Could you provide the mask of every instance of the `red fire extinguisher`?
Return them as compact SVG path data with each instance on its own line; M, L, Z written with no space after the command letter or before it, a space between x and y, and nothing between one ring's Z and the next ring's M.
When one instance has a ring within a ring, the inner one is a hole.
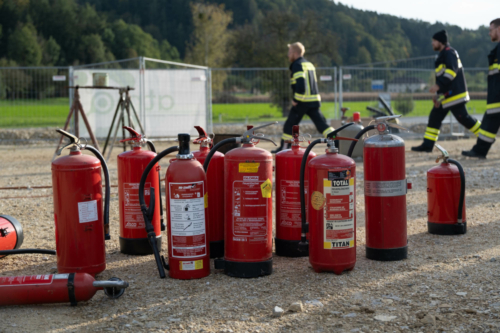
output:
M140 255L153 254L152 249L149 243L139 202L138 193L139 183L143 172L147 165L156 155L156 150L153 143L131 128L124 125L123 128L130 132L131 137L120 141L123 142L128 141L134 146L132 150L124 152L118 155L118 185L119 201L120 223L120 249L123 254ZM163 225L163 210L161 196L160 175L160 167L157 163L154 167L154 172L151 172L146 180L145 187L145 201L148 206L150 202L152 188L154 188L155 194L155 206L161 209L156 209L151 222L153 226L156 236L157 248L161 252L161 231L165 229ZM147 144L151 151L143 150L141 146Z
M309 246L309 260L315 272L329 271L338 274L353 269L356 262L356 227L355 162L352 158L339 154L334 142L336 140L356 140L351 138L336 137L337 133L355 123L349 123L328 134L327 138L314 140L307 148L302 158L300 176L301 213L302 225L301 241L299 246L304 252ZM317 143L327 143L326 154L318 156L307 162L310 151ZM309 182L308 191L309 197L306 223L305 176L306 166L309 166ZM305 237L309 231L309 243Z
M179 146L166 149L157 155L147 166L142 175L139 186L139 199L145 222L148 238L153 250L161 279L165 277L164 267L169 270L169 276L176 279L194 279L206 277L210 274L210 264L209 243L207 235L208 226L206 220L208 203L207 190L207 179L202 166L190 152L190 134L178 134ZM171 160L166 173L166 194L167 202L168 264L160 257L156 242L156 235L151 222L155 211L154 192L151 188L151 199L149 209L145 202L144 189L149 172L159 160L173 151L179 151L175 159Z
M22 244L24 239L24 235L22 227L18 220L8 215L0 215L0 251L11 250L15 250L20 248ZM0 255L0 258L4 257L4 255Z
M370 130L375 129L380 133L364 140L364 184L365 206L366 252L366 257L373 260L386 261L402 260L407 258L407 219L406 196L407 190L411 188L411 183L407 183L405 167L405 148L403 139L395 135L389 133L390 127L406 130L397 124L387 122L401 116L399 115L375 118L375 125L371 125L365 128L356 135L357 139ZM348 155L352 154L354 143L350 147Z
M224 154L215 151L210 164L211 168L207 170L208 206L209 206L207 219L208 225L208 238L210 242L210 258L216 258L223 257L224 253ZM213 145L212 140L201 126L195 126L200 136L192 142L196 144L200 144L200 150L193 152L194 157L203 165Z
M440 165L432 168L427 171L428 225L428 232L432 234L443 235L448 235L465 234L467 230L465 202L465 173L460 163L453 159L449 158L448 152L439 145L434 145L441 151L442 155L435 162L443 161Z
M261 140L274 141L254 134L254 130L275 124L276 122L254 128L250 125L240 138L231 138L223 140L214 146L205 160L204 169L208 169L211 158L219 148L226 144L241 143L242 147L230 150L225 156L224 165L225 209L225 246L223 259L216 259L214 263L216 269L224 269L225 274L234 277L256 277L272 274L272 179L273 163L272 154L268 151L254 146Z
M105 254L105 239L110 239L109 232L109 212L110 190L109 174L106 162L98 150L91 146L81 144L78 138L58 128L57 132L69 138L70 143L58 151L56 155L60 155L63 149L70 148L70 155L58 158L52 162L52 174L54 209L56 249L57 255L57 265L59 273L87 273L93 276L105 270L106 265ZM104 213L103 208L102 182L101 174L103 169L106 183L105 193ZM82 154L81 150L90 150L96 157Z
M36 304L57 303L70 303L74 306L80 301L87 301L91 299L98 290L104 290L105 294L111 298L115 299L121 297L124 292L124 288L128 288L128 283L117 278L112 278L106 281L96 281L90 274L84 273L71 273L67 274L43 275L19 276L0 276L0 306Z
M277 153L275 157L276 173L275 172L276 200L276 217L275 215L276 226L275 249L276 255L290 257L309 256L308 251L300 251L299 246L301 238L301 217L300 194L300 170L302 159L305 149L299 146L301 142L306 140L299 135L299 126L295 125L292 129L292 134L291 149L284 150ZM308 168L306 165L305 180L306 201L308 201ZM308 162L316 156L315 152L310 152L308 158Z

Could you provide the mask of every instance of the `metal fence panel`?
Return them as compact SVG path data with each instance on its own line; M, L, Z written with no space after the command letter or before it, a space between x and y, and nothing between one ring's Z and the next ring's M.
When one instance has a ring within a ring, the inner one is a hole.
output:
M55 126L60 125L60 119L65 117L68 114L69 96L67 87L69 74L67 67L0 67L0 127L9 127L13 128L24 127L36 127Z
M292 94L290 83L290 72L288 68L213 68L212 73L212 103L214 122L237 122L283 120L288 114L291 108ZM329 68L316 68L318 86L322 99L322 110L327 118L334 118L336 113L337 84L335 67Z

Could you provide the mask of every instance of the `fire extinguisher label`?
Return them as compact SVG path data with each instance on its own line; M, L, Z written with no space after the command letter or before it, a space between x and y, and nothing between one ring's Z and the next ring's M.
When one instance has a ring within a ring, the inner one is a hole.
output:
M351 177L351 173L349 169L329 171L328 178L323 180L323 192L325 200L324 211L324 249L341 249L354 247L355 241L354 237L355 233L354 185L354 178Z
M179 264L180 267L178 268L182 271L189 270L194 270L203 269L203 260L198 260L194 261L180 261Z
M90 201L78 202L79 222L81 223L85 223L89 222L96 221L98 220L97 207L97 200L94 200Z
M169 183L169 199L170 205L169 209L171 232L172 256L177 258L200 257L207 255L205 220L205 207L204 186L203 181L191 183Z
M276 199L280 201L281 205L280 216L280 226L285 227L297 228L301 228L301 218L300 195L300 182L297 180L280 180L280 197ZM308 181L309 180L305 180L305 194L307 198ZM306 216L308 208L306 204Z
M259 176L244 176L242 180L233 181L233 241L250 242L254 244L259 243L267 243L267 227L269 222L267 216L269 200L262 195L262 185L267 181L259 180Z
M14 276L0 277L0 287L10 286L23 285L34 285L47 284L51 284L53 280L53 275L33 275L31 276Z
M127 229L141 229L141 230L145 228L145 224L144 220L140 206L139 199L139 183L123 183L123 193L124 211L123 209L124 217L124 227ZM149 207L149 203L151 183L145 183L144 192L144 196L149 198L146 198L146 203Z

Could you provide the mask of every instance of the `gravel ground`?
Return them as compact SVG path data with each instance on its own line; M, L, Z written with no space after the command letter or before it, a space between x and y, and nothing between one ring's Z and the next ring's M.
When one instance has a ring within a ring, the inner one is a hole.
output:
M437 236L428 234L426 224L426 170L435 165L434 160L438 154L413 153L408 150L417 141L407 141L407 175L414 185L407 197L408 211L409 259L398 262L377 262L366 259L364 253L365 236L364 229L363 166L358 162L357 197L357 263L354 270L339 276L329 273L315 274L305 258L293 259L274 257L274 273L270 276L254 279L235 279L213 270L210 276L201 280L182 281L171 279L159 280L153 256L137 257L120 254L118 241L119 223L116 188L112 189L111 214L112 241L106 242L108 269L99 275L99 280L116 276L128 281L130 286L119 300L111 300L99 291L91 301L72 307L66 305L19 306L2 308L1 313L4 320L0 326L0 332L134 331L189 332L270 332L293 331L328 332L500 332L500 219L497 215L500 207L499 169L500 145L496 144L485 162L460 157L460 150L473 146L474 140L442 141L443 146L464 165L467 176L467 212L469 232L462 236ZM25 230L24 248L55 248L53 214L52 190L0 190L0 212L14 216L22 223ZM55 147L0 146L0 186L51 185L50 161ZM56 267L55 258L41 255L22 255L0 259L0 275L25 275L49 273ZM109 164L114 185L117 181L116 157ZM271 145L263 142L260 147L271 149ZM30 198L5 199L13 196L26 196ZM163 171L169 162L166 158L162 164ZM162 143L159 148L166 148L168 143ZM323 153L320 145L316 152Z

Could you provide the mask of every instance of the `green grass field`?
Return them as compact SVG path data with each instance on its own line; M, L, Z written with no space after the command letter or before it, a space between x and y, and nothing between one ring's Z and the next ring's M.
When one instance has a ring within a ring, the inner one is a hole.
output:
M69 111L69 102L68 98L54 98L50 99L27 101L18 101L14 102L10 101L0 100L0 128L43 127L48 127L63 126ZM219 123L220 119L224 122L244 122L247 118L249 122L266 121L285 120L278 108L267 103L256 103L254 104L213 104L212 108L213 112L213 119L214 123ZM367 117L372 114L366 110L366 106L372 106L377 107L377 102L346 102L342 105L351 109L347 114L349 117L354 112L361 112L362 117ZM415 101L415 109L406 116L427 116L432 108L431 101ZM484 114L486 104L485 100L473 100L466 105L471 114ZM334 118L335 114L335 106L333 102L323 102L321 109L326 118Z
M253 104L212 104L213 122L218 123L220 119L218 115L221 115L222 122L236 122L245 121L248 116L248 121L266 121L283 120L280 109L267 103L257 103ZM351 108L345 115L351 116L353 112L361 112L361 117L368 117L373 114L366 109L367 106L372 106L378 108L377 102L344 102L342 106ZM432 108L432 102L417 100L413 111L405 116L411 117L420 116L428 116ZM484 114L486 105L486 100L474 100L467 103L467 108L471 114ZM332 102L323 102L321 109L326 118L334 118L335 114L335 104Z
M69 98L50 98L52 99L25 101L13 101L0 100L0 128L42 127L63 126L69 112Z

